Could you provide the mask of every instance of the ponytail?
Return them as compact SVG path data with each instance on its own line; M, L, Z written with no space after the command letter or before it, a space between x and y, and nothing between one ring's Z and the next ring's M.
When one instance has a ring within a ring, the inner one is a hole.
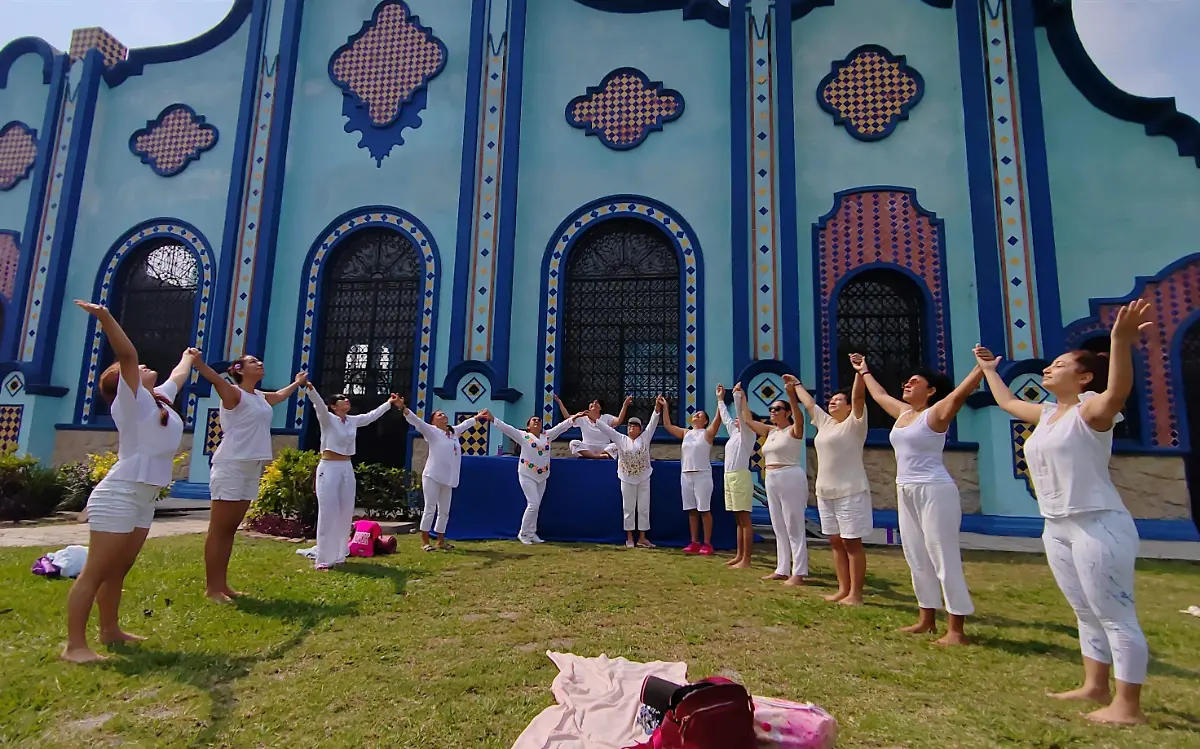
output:
M1108 386L1109 357L1107 353L1090 351L1085 349L1078 349L1068 352L1073 356L1077 369L1082 373L1090 374L1092 378L1084 387L1084 391L1104 392Z
M118 388L121 375L119 363L114 363L104 370L99 379L98 384L100 393L111 408L116 398ZM160 412L160 424L165 427L169 422L169 412L173 407L172 401L154 391L150 391Z

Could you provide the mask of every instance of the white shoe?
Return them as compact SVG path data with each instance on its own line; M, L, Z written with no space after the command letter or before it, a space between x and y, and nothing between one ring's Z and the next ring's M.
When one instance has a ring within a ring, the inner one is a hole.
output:
M535 542L532 538L523 535L519 535L518 539L522 544L527 545L531 545Z
M538 544L544 543L546 542L542 539L535 533L530 535L529 538L533 543Z

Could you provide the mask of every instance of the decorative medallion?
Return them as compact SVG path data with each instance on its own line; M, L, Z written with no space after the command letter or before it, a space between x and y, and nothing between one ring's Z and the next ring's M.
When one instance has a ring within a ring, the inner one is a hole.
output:
M907 65L905 56L895 56L880 45L865 45L853 50L844 60L832 62L831 72L822 79L817 88L817 98L821 107L832 115L836 125L843 125L851 136L863 141L876 141L890 136L900 121L908 119L910 110L918 104L923 96L924 82L920 74Z
M627 150L639 146L652 131L662 131L665 124L679 118L684 110L684 99L678 91L663 88L662 82L653 82L640 70L629 66L612 70L597 87L588 87L586 94L571 100L566 107L566 119L569 124L599 138L606 147L616 150Z
M155 120L148 121L145 128L134 132L129 141L130 152L141 158L142 163L149 165L157 175L168 177L181 173L191 161L199 159L201 154L215 146L218 139L218 130L210 125L189 106L177 103L169 106L162 111Z
M69 53L72 62L82 59L90 49L97 49L101 54L106 68L111 68L117 64L126 60L128 56L128 49L102 27L90 27L74 30L72 34Z
M399 0L386 0L376 7L372 18L334 54L329 63L329 77L343 92L343 115L349 119L345 132L359 131L363 137L358 146L368 150L379 166L395 145L403 145L402 131L406 128L417 128L422 124L418 114L426 107L428 83L443 71L447 58L446 46Z
M20 258L20 249L17 235L11 232L0 232L0 293L6 301L12 302Z
M29 175L36 161L38 144L36 131L19 121L11 121L0 130L0 191L7 191Z

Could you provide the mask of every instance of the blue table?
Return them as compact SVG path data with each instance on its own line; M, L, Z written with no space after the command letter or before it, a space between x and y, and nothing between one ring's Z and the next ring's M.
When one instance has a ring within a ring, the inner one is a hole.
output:
M623 544L625 539L619 482L615 472L615 460L554 459L539 515L538 533L545 541ZM504 456L463 456L459 483L454 495L447 537L463 540L516 539L526 502L517 481L517 458ZM690 542L688 515L682 508L679 461L655 460L651 479L650 540L661 546L683 547ZM734 514L725 511L722 466L713 464L714 496L712 504L714 548L732 550L736 545Z

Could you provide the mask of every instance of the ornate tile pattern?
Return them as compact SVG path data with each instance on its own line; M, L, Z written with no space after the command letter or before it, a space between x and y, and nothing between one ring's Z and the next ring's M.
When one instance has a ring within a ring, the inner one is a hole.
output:
M917 204L915 192L906 190L866 190L842 194L834 212L815 227L819 272L814 280L821 310L835 309L834 290L840 280L859 268L868 265L891 266L909 271L923 282L933 301L932 315L935 345L932 364L940 371L947 373L949 361L947 350L948 296L945 286L942 222ZM830 345L832 339L831 314L820 315L818 348L821 356L822 393L833 393L835 365Z
M11 301L13 297L20 258L20 249L17 235L7 232L0 232L0 293L6 301Z
M1006 326L1010 356L1013 360L1039 357L1043 354L1037 332L1030 227L1027 219L1030 214L1023 166L1018 106L1014 41L1011 34L1012 22L1007 0L984 0L982 4L986 74L989 85L989 105L995 193L997 202L998 242L1005 300Z
M90 49L96 49L101 52L106 68L110 68L127 59L128 55L128 49L104 29L98 26L74 30L72 34L69 53L72 62L82 59Z
M300 319L300 352L298 370L311 370L311 357L317 322L317 299L320 291L321 269L344 234L358 226L380 226L403 231L421 253L423 262L423 287L418 354L418 373L416 385L416 400L411 409L420 418L425 419L430 402L431 346L434 334L433 323L435 300L436 263L432 239L407 216L394 213L375 211L349 217L323 238L306 273L304 285L305 294L303 314ZM297 409L294 399L288 409L293 428L303 428L305 409Z
M751 297L753 301L753 342L755 359L777 359L781 357L778 295L780 291L779 264L780 253L778 223L779 212L776 203L776 145L773 130L775 119L775 90L773 75L775 64L770 14L760 21L751 10L747 27L747 48L752 72L751 111L752 119L747 130L754 134L750 143L749 182L753 187L752 212L748 221L752 234L747 238L748 246L755 248L751 260Z
M0 452L18 448L24 405L0 405Z
M135 131L131 137L129 145L131 152L149 166L158 175L168 177L181 173L191 161L199 159L202 153L214 147L218 139L218 130L186 104L173 104L162 110L156 119L148 121L145 128Z
M3 388L5 393L12 397L19 395L24 388L23 378L20 372L14 372L5 380Z
M122 260L146 240L156 237L169 236L178 238L183 245L191 249L196 257L199 271L199 311L195 326L195 347L203 350L207 334L215 272L215 263L212 251L200 237L187 228L170 223L150 225L127 236L110 258L101 275L100 295L96 302L103 305L111 305L115 279ZM84 396L79 417L81 423L89 423L93 416L103 339L101 330L94 320L89 321L88 350L84 366ZM183 416L185 427L194 428L198 401L194 386L200 375L194 371L189 378L189 385Z
M220 425L219 414L219 408L208 408L205 424L205 438L203 450L203 454L211 458L221 441L223 436L223 432Z
M1011 420L1010 428L1013 462L1013 471L1014 477L1023 480L1030 494L1036 500L1036 496L1028 466L1024 453L1024 445L1034 430L1034 425L1018 420Z
M0 130L0 191L8 191L29 175L36 161L38 144L37 131L18 121L11 121Z
M831 71L818 85L818 101L823 109L833 115L835 124L844 126L848 133L859 140L876 141L888 137L920 101L923 95L924 85L923 79L917 71L909 67L904 56L895 56L885 48L877 45L865 45L853 50L844 60L832 62Z
M571 100L566 107L566 119L569 124L597 137L606 147L616 150L628 150L640 145L651 132L662 130L665 124L680 118L684 109L684 99L678 91L664 88L662 82L652 82L646 74L636 68L622 67L609 72L597 87L588 87L585 94Z
M559 347L556 336L562 304L560 282L563 277L564 260L575 238L595 220L621 216L631 216L654 221L664 226L678 248L682 261L684 297L683 318L686 322L684 346L683 399L687 414L697 410L697 384L699 343L702 333L698 315L698 300L699 266L694 248L698 246L695 236L683 227L678 218L655 207L635 202L615 202L579 211L557 239L550 257L547 272L547 297L543 302L546 315L544 362L542 367L543 387L542 418L551 423L556 412L553 399Z
M477 424L459 436L463 455L488 456L489 430L489 424ZM454 423L460 423L474 417L476 413L464 412L454 414Z

